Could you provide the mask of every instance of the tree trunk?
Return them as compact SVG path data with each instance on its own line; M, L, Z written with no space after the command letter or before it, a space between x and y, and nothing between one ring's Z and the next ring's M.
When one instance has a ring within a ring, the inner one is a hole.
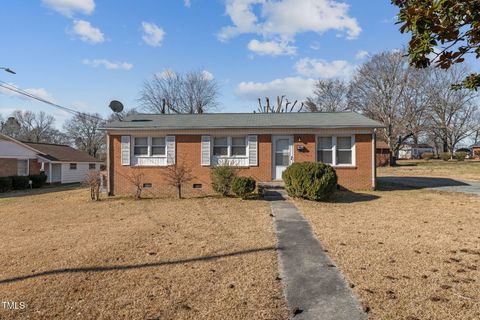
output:
M182 199L182 195L181 188L182 188L181 185L177 185L177 195L178 199Z

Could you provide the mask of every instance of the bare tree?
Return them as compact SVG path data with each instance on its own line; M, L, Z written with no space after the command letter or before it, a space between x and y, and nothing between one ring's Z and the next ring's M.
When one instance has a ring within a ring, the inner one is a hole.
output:
M102 176L100 172L95 170L90 170L86 175L84 179L84 185L90 188L90 192L91 200L98 201L100 200L100 189L102 182Z
M49 115L42 111L36 113L31 111L25 111L15 110L9 119L6 123L6 127L3 131L11 131L9 135L21 140L32 142L52 143L57 139L56 135L60 132L54 128L55 119L53 116Z
M190 182L193 178L191 169L187 167L183 164L176 164L167 168L165 175L166 180L169 185L175 187L177 191L177 195L178 199L182 199L182 186L186 183Z
M412 103L411 98L405 98L410 94L414 92L411 87L411 83L413 76L413 68L409 66L408 61L401 52L385 52L376 55L360 67L353 77L349 91L349 101L350 107L354 110L359 111L367 116L380 122L385 125L386 129L378 132L387 143L393 155L391 158L391 165L395 164L399 149L404 142L416 134L410 122L420 115L425 105Z
M304 107L304 102L301 102L300 106L297 105L298 99L293 102L289 101L284 95L282 96L277 96L276 101L276 106L271 105L269 96L265 98L265 104L262 104L262 100L258 97L258 103L259 105L257 109L254 113L282 113L295 112L299 112L303 111Z
M14 138L19 138L20 134L20 131L21 127L19 122L13 117L10 117L4 121L1 122L1 124L0 128L2 133Z
M312 97L308 97L305 103L307 110L311 112L338 112L349 111L351 107L348 103L348 91L349 87L348 83L342 80L318 80L315 84L315 88Z
M477 91L465 89L452 89L452 85L459 83L470 73L466 67L458 65L447 70L437 69L431 69L431 85L429 89L432 99L428 114L430 122L429 129L433 134L441 140L443 147L443 152L448 152L453 155L457 144L466 138L474 134L477 129L476 116L478 99L479 95Z
M125 177L129 182L135 186L135 193L134 197L136 201L137 200L141 199L141 195L144 188L144 174L140 172L134 171L132 171L132 172L126 175L125 176Z
M203 113L218 106L218 99L220 92L217 82L208 74L204 71L192 71L184 74L169 70L165 70L162 74L155 74L152 79L145 82L141 91L139 100L145 110L157 113Z
M105 122L98 113L92 114L77 114L65 122L64 129L71 142L79 149L89 153L92 157L98 157L100 152L105 150L105 133L100 129L104 126Z

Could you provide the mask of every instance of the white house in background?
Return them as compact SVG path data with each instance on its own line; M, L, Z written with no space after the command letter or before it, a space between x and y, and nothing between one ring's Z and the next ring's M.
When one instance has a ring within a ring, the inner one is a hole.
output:
M83 152L66 145L39 143L25 142L19 141L6 135L0 134L0 176L26 176L32 174L39 174L42 170L47 176L47 183L75 183L82 182L89 170L100 170L100 166L103 162Z
M435 149L431 146L427 144L405 144L400 148L399 153L399 159L420 159L422 154L428 152L426 153L431 153L435 154Z

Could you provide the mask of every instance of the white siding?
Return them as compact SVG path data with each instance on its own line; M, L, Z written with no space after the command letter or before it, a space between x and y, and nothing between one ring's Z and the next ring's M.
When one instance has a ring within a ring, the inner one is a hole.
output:
M0 139L0 158L8 158L31 159L35 159L37 155L33 151L18 144L10 141Z
M77 169L75 170L70 170L70 163L62 163L61 166L61 183L72 183L83 182L85 178L85 177L90 170L89 167L89 163L77 163ZM100 164L96 162L96 170L100 170Z

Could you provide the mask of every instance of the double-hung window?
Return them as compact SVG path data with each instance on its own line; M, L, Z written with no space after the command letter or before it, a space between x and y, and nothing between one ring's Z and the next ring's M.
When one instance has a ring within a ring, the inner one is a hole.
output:
M247 154L247 145L245 136L238 137L213 137L213 155L219 157L245 157Z
M318 136L317 139L317 161L328 164L336 166L345 166L354 165L355 160L354 151L354 146L355 144L353 136Z
M151 155L154 156L165 156L166 154L166 150L165 137L152 137L151 140Z
M137 156L147 156L149 155L148 146L148 137L135 137L134 140L134 155Z

